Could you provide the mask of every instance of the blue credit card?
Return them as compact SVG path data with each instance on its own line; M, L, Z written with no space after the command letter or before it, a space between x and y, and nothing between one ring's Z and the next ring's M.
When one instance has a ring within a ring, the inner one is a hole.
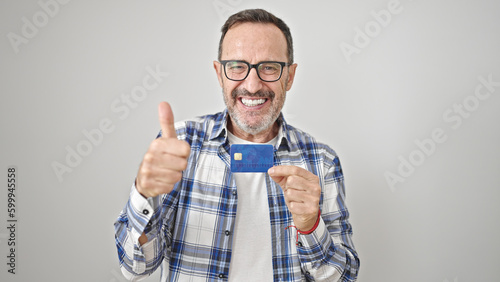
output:
M233 144L230 149L231 159L231 172L267 172L267 170L273 166L273 146L269 144Z

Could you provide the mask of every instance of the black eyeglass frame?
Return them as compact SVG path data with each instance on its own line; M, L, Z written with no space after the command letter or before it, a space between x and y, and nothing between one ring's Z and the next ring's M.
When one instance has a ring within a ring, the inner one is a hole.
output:
M252 68L255 68L257 74L259 78L260 79L265 82L273 82L277 81L281 79L284 67L289 65L289 64L285 62L271 61L263 61L256 64L251 64L245 61L241 60L221 60L220 63L222 64L226 78L233 81L241 81L245 80L248 76ZM266 64L264 63L278 63L281 67L281 69L279 77L275 80L264 80L260 75L258 67L262 64ZM246 64L248 66L248 70L247 73L244 78L240 79L233 79L229 78L226 72L226 64L229 62L237 62Z

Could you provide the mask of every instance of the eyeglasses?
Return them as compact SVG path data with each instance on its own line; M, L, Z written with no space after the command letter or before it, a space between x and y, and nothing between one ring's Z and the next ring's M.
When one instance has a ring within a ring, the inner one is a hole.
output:
M268 61L259 62L258 64L249 64L248 62L239 60L223 60L219 62L224 66L224 71L226 76L229 80L236 81L241 81L246 79L251 69L254 68L256 69L258 77L263 81L268 82L274 82L280 79L282 75L283 68L288 64L284 62Z

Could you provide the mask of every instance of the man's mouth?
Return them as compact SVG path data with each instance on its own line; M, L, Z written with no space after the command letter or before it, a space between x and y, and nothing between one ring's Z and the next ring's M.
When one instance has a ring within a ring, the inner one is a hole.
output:
M258 106L263 104L268 100L264 98L252 99L246 98L242 98L239 100L243 103L242 104L248 107L253 107Z

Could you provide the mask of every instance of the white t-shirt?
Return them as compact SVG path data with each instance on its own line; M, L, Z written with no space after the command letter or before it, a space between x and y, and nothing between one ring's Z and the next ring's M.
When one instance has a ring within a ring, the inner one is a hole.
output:
M272 248L272 241L267 189L265 181L265 173L234 173L236 183L238 200L235 227L233 236L232 253L229 274L229 281L233 282L240 281L273 281ZM228 132L228 136L230 144L256 144L242 139L241 139ZM277 140L277 136L276 138L266 143L274 146Z

